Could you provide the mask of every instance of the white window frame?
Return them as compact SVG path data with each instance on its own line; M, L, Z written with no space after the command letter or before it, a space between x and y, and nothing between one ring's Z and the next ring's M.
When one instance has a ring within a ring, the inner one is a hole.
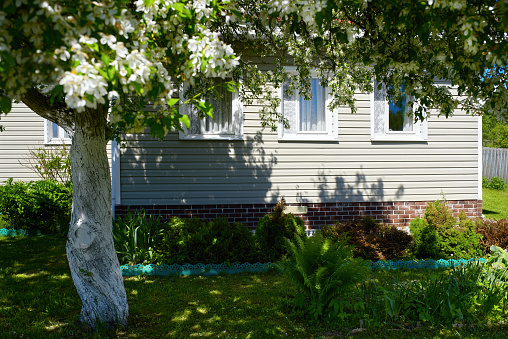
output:
M243 105L239 97L238 88L236 91L231 93L232 97L232 117L231 122L233 133L215 133L211 132L199 133L191 133L184 125L183 127L184 131L179 131L179 139L184 140L243 140ZM197 120L195 113L195 108L193 104L188 105L186 104L180 106L180 113L188 116L190 120L194 119ZM183 94L185 93L186 87L182 87L180 91L180 101L183 102L184 100ZM202 127L206 122L206 118L198 120Z
M295 132L289 130L284 128L283 123L279 124L278 133L278 141L338 141L338 114L337 109L331 110L328 108L331 101L331 92L329 87L325 87L325 93L326 99L324 104L325 106L325 120L326 129L323 131L300 131L300 120L299 107L294 111L295 117L284 117L295 124L294 128ZM279 107L279 114L284 114L284 99L283 86L279 90L279 97L281 101L281 105ZM291 75L297 75L297 68L294 66L287 66L283 68ZM312 79L319 79L319 74L315 71L311 71L310 75Z
M381 90L377 90L377 83L374 83L374 90L370 96L371 131L371 141L391 141L402 142L407 141L420 142L424 142L428 141L428 129L427 118L423 122L421 121L413 122L413 126L412 131L390 131L389 126L389 102L387 99L385 93L385 99L383 103L380 104L381 100L376 100L376 94L381 95L386 92L386 88L384 85ZM381 112L376 112L376 107L382 107L383 111Z
M55 136L54 130L58 128L58 134L61 135L65 135L65 131L61 127L54 123L50 121L45 119L44 122L44 143L50 145L61 145L66 144L70 145L72 141L71 142L71 138L68 138Z

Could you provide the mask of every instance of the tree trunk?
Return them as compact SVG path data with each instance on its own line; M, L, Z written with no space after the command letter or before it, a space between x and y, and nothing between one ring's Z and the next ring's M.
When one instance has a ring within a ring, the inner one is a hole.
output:
M126 325L128 316L128 305L119 263L114 247L112 229L111 192L111 181L106 149L107 108L101 107L97 109L88 109L84 112L75 114L74 134L70 154L72 171L73 193L73 200L71 221L66 248L70 268L73 280L83 304L80 316L82 321L94 327L99 323L106 326L119 324Z

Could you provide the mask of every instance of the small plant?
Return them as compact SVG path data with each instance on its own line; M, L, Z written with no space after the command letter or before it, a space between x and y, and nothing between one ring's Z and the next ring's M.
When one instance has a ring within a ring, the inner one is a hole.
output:
M497 190L504 191L507 187L507 185L505 181L501 178L495 176L490 179L483 177L482 178L482 187Z
M166 224L163 238L160 249L164 256L164 260L167 264L171 263L184 264L188 263L193 264L201 263L206 264L211 263L236 262L240 263L257 261L253 236L246 226L240 223L230 223L226 218L222 217L217 218L211 221L195 218L182 219L174 217Z
M63 184L50 180L33 181L28 183L24 182L14 182L11 177L0 188L0 213L2 213L2 217L12 228L21 229L28 229L36 231L49 232L55 232L64 236L67 232L70 224L70 217L72 202L72 183Z
M363 260L358 258L353 258L353 248L346 243L345 239L341 239L335 243L321 235L321 231L309 238L304 242L297 234L292 241L285 239L289 255L289 258L282 263L283 272L296 284L298 291L294 299L294 307L301 310L315 319L326 319L335 320L344 308L339 296L344 294L349 288L359 283L369 274L370 270Z
M162 225L158 217L150 215L148 217L144 211L131 212L129 208L127 215L117 218L113 223L113 235L115 247L120 263L137 264L156 264L162 262L162 254L157 250L162 240L164 232Z
M365 217L360 221L346 221L338 222L333 225L327 225L322 228L323 236L335 241L344 236L348 238L348 243L354 246L355 256L370 260L391 260L404 257L412 241L412 237L408 233L393 226L389 225L378 224L375 220L369 217Z
M275 206L272 213L263 217L259 222L255 232L256 240L263 257L265 261L274 262L278 261L287 254L286 245L284 239L285 238L292 240L297 236L304 238L306 237L304 223L302 219L297 217L290 213L284 213L284 209L286 205L285 199L281 198Z
M508 248L508 219L492 220L483 220L479 219L477 226L477 232L481 234L482 238L480 241L482 249L484 253L488 253L492 245L505 249Z
M26 160L27 164L22 166L30 168L44 180L49 180L58 181L64 183L69 183L71 180L71 172L70 155L68 147L64 145L47 148L30 149Z
M475 228L475 224L472 220L468 219L463 211L460 214L458 223L449 207L443 202L437 201L433 203L428 202L423 218L417 218L411 221L410 226L410 231L414 238L413 255L420 259L448 259L452 257L456 259L477 257L483 254L481 250L480 241L481 235L476 232Z

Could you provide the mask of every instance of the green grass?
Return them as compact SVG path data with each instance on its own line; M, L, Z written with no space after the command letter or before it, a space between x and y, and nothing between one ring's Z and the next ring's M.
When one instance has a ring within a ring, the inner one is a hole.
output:
M66 338L70 337L85 338L185 338L189 337L228 338L328 338L337 337L372 338L507 338L508 329L502 326L465 328L443 327L412 329L380 323L354 335L350 332L361 324L352 323L340 329L337 324L317 323L290 313L289 299L296 289L278 272L223 275L212 277L130 277L124 279L130 307L129 327L123 329L90 331L79 324L78 319L81 304L73 284L65 255L65 240L57 237L40 236L36 237L0 238L0 338ZM374 278L381 284L391 280L395 274L398 279L414 279L426 274L424 270L414 272L377 271Z
M486 218L493 219L499 219L508 218L508 190L501 191L487 188L483 188L482 199L483 197L483 213Z

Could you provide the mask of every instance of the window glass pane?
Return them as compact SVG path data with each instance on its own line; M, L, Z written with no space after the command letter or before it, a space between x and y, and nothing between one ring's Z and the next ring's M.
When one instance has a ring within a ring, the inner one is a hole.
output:
M213 113L214 119L207 117L203 120L202 127L202 133L213 134L234 134L233 126L232 121L232 92L230 92L225 88L221 86L221 87L216 88L222 98L218 100L217 98L212 96L208 101L213 107Z
M412 117L407 116L406 105L407 101L404 93L401 98L397 102L391 101L389 103L389 131L413 131Z
M326 93L325 88L321 86L318 79L311 79L311 86L312 100L306 100L302 97L300 97L299 106L300 131L326 131L326 125L325 111L326 107Z

